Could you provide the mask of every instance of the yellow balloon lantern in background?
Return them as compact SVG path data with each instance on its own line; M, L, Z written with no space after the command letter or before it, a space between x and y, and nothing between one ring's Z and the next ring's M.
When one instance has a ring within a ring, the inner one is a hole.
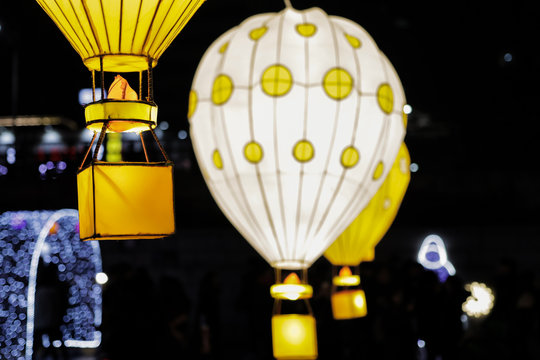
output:
M368 205L325 252L324 256L336 267L343 267L333 278L332 308L335 319L348 319L365 316L367 312L367 308L364 291L356 287L360 284L360 277L349 268L353 267L357 272L359 264L363 261L372 261L374 257L374 251L375 247L389 229L395 218L404 196L410 180L410 157L406 146L403 142L395 161L386 179Z
M277 284L272 287L271 294L276 300L273 325L274 341L274 356L280 359L296 358L313 359L316 355L314 321L297 321L295 326L303 326L306 336L295 339L276 336L285 332L285 322L277 321L284 313L281 305L296 299L308 299L313 291L307 283L306 270L324 251L366 205L386 178L404 137L403 108L405 101L399 80L392 66L365 30L355 23L344 18L329 16L317 7L300 12L289 7L280 12L253 16L223 35L210 46L200 63L194 78L189 104L191 136L199 165L212 195L229 220L268 263L276 269ZM300 273L299 281L292 281L289 275L295 271ZM308 301L306 316L310 316ZM285 346L283 338L290 340Z
M174 234L173 166L153 130L157 124L157 107L153 98L153 81L152 70L161 55L183 28L204 0L36 0L55 23L81 57L85 65L92 73L93 101L85 106L86 127L95 133L77 176L80 229L80 239L87 240L159 238ZM139 132L146 162L123 162L118 153L115 162L100 162L97 155L107 132ZM125 79L120 76L116 77L105 100L105 72L137 72L139 80L138 93L130 87ZM151 132L163 156L163 161L150 162L142 134L147 129ZM100 135L89 165L84 165L99 131ZM96 91L96 70L100 74L101 96L97 100ZM147 84L143 88L143 80L145 71Z

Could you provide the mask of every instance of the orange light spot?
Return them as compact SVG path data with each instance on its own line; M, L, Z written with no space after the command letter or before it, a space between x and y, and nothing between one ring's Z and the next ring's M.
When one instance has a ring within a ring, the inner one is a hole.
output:
M352 276L352 272L350 268L351 267L345 266L341 268L339 272L339 276L342 277L348 276Z
M300 278L298 276L295 272L291 272L286 278L285 277L284 284L301 284Z

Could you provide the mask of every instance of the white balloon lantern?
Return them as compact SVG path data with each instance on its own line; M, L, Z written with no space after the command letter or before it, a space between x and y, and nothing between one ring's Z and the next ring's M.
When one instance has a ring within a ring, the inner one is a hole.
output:
M199 65L193 83L189 104L191 135L198 162L206 182L214 198L227 217L253 247L277 270L279 286L271 292L278 299L308 298L312 290L306 284L305 271L343 231L367 204L384 180L393 163L405 134L403 107L406 103L400 81L392 66L367 32L354 22L340 17L329 16L319 8L300 11L288 7L281 12L256 15L224 34L210 46ZM281 269L301 269L304 276L298 285L294 280L282 282ZM296 357L315 358L311 355L276 352L276 336L274 332L274 355L279 358ZM283 295L286 289L302 289L297 296Z

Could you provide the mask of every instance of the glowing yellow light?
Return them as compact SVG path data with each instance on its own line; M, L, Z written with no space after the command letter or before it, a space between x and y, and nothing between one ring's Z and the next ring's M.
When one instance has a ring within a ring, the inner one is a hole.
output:
M272 328L273 350L274 357L278 359L316 359L318 354L317 350L316 329L315 319L310 315L286 314L288 315L274 315L272 318Z
M466 290L471 292L471 294L462 305L462 310L469 316L475 317L477 318L488 315L493 307L495 298L491 289L482 283L474 282L465 286Z
M357 275L353 275L351 269L347 266L345 266L340 269L338 276L333 277L333 284L337 286L355 286L360 284L360 277Z
M363 317L367 315L367 309L364 291L359 289L355 290L344 290L332 294L331 299L332 308L334 319L341 320Z
M311 286L307 284L302 284L297 274L293 272L286 277L283 283L277 284L272 285L270 289L271 296L277 299L281 299L294 300L312 298L313 290Z

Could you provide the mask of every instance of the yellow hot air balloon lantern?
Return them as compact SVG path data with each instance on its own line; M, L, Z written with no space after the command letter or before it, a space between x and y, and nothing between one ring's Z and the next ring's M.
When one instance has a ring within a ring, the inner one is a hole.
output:
M410 179L410 158L406 146L402 144L397 157L386 179L368 205L326 251L323 255L334 265L333 288L331 300L334 319L348 319L362 317L367 314L367 305L364 291L360 287L359 264L363 261L372 261L374 257L374 248L386 233L394 220L402 201ZM340 268L338 273L335 268Z
M285 284L280 274L289 270L303 274L366 205L383 182L396 156L405 134L402 109L405 102L395 70L365 30L355 23L344 18L331 16L317 8L300 11L288 7L279 13L260 14L249 18L217 39L205 53L196 72L189 101L190 131L198 163L210 191L223 212L244 237L276 271L277 285L270 290L279 304L305 303L311 292L306 279L302 274L300 284ZM286 352L281 349L283 342L274 323L274 357L279 358L311 359L317 355L298 341L296 350L291 348L296 342L291 341ZM284 313L275 312L274 319ZM311 316L307 312L296 315Z
M55 23L80 56L92 75L93 101L85 106L86 127L95 133L77 176L80 224L80 238L84 240L159 238L173 234L175 230L173 195L173 163L169 160L154 131L157 124L157 107L153 97L153 70L159 58L205 0L36 0ZM98 161L98 153L107 132L117 133L126 132L139 133L146 162ZM123 77L116 76L105 99L105 72L124 73L138 73L138 93L132 89ZM151 132L163 156L163 161L149 161L142 133L147 130ZM94 153L89 164L85 162L97 137L98 139ZM101 96L96 94L96 77L100 82L98 91Z

